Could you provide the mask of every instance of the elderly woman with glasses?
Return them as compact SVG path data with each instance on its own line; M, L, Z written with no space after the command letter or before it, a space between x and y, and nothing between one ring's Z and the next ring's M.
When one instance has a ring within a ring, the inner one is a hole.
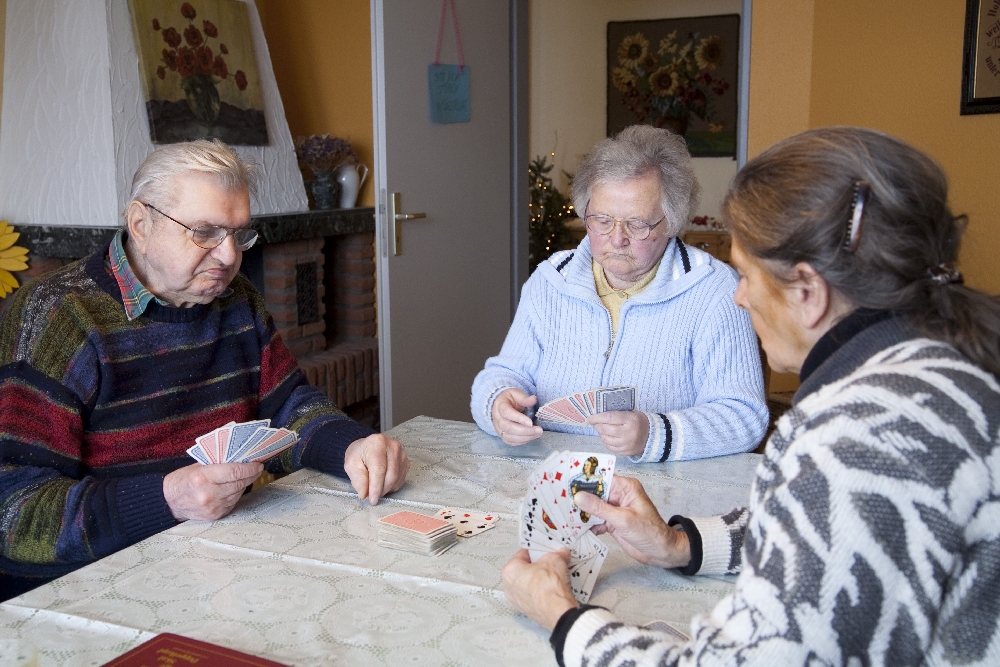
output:
M152 153L136 172L124 224L106 249L22 287L9 300L0 329L0 599L16 595L188 519L212 520L227 514L265 466L260 463L193 464L185 452L200 436L228 423L262 419L299 433L299 443L265 465L272 472L286 472L305 466L347 478L369 503L403 485L409 462L399 444L349 419L307 381L275 330L259 293L238 273L243 252L254 244L257 234L250 226L250 198L258 172L221 142L200 141L166 146Z
M541 436L542 428L525 412L556 398L602 386L636 386L635 410L594 413L583 426L541 422L552 430L600 436L607 450L642 463L692 459L749 451L762 440L768 420L757 341L748 318L731 300L738 282L731 268L677 238L696 200L698 187L684 140L668 131L635 125L597 144L583 161L573 181L574 204L586 220L587 236L575 250L559 252L538 267L524 287L516 316L499 355L489 359L472 386L471 411L479 427L511 445L521 445Z

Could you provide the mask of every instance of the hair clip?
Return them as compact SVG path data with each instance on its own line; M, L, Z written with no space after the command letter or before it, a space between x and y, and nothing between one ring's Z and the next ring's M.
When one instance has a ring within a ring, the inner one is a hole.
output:
M964 284L964 280L960 272L956 269L946 264L940 264L937 266L928 268L926 272L929 277L936 285L959 284Z
M852 205L852 214L849 223L848 233L845 243L845 248L852 253L856 252L859 245L865 206L867 202L870 192L870 185L864 181L859 180L854 182L854 189Z

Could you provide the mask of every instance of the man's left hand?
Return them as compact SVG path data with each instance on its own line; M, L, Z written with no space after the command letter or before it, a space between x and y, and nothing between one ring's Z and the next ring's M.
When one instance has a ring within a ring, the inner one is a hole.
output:
M612 411L593 414L587 418L586 423L595 428L604 446L611 452L617 455L639 456L643 453L649 432L649 422L644 412L634 411Z
M357 491L360 499L368 498L370 504L375 505L383 495L398 490L404 483L409 467L408 457L398 441L388 438L381 434L375 434L353 442L346 450L344 466L352 485Z
M530 562L529 552L525 549L520 549L501 570L505 596L520 611L550 631L552 631L560 618L565 612L580 605L572 594L568 567L570 554L568 548L546 554L534 563Z

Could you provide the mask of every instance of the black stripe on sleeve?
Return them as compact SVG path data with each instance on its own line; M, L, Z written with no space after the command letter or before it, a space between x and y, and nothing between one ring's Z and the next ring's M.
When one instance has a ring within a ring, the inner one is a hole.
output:
M663 454L659 460L660 463L666 461L670 454L672 441L672 432L668 418L663 414L657 414L662 420L665 432L665 446Z
M560 617L550 637L550 644L555 653L558 665L561 667L565 667L563 656L563 651L567 635L573 625L582 614L592 609L604 609L604 607L584 604L568 610Z
M687 565L676 569L679 573L690 576L696 574L701 568L703 560L703 549L701 537L696 525L689 518L678 515L673 515L668 522L668 526L680 529L687 535L689 542L691 555L691 559Z

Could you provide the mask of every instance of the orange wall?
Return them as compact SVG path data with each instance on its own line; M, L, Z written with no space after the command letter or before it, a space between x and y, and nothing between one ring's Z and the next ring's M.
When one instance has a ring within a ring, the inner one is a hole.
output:
M1000 274L996 259L1000 254L1000 188L995 177L1000 160L1000 114L965 116L959 114L966 0L825 0L755 0L752 17L750 114L748 136L749 153L751 157L776 141L810 127L845 124L872 127L897 136L936 158L950 178L952 209L970 216L959 263L967 284L990 293L1000 293ZM794 377L774 375L771 390L780 391L797 387Z
M292 137L313 134L328 134L349 139L362 162L371 168L373 164L373 144L370 12L368 0L256 0ZM359 195L359 205L371 207L374 203L371 173Z
M1000 293L1000 270L996 267L1000 249L1000 187L996 174L1000 161L1000 114L959 115L966 0L840 0L816 3L810 126L841 124L861 125L886 131L910 143L935 158L948 173L953 210L970 216L962 246L959 264L968 284L991 293Z

